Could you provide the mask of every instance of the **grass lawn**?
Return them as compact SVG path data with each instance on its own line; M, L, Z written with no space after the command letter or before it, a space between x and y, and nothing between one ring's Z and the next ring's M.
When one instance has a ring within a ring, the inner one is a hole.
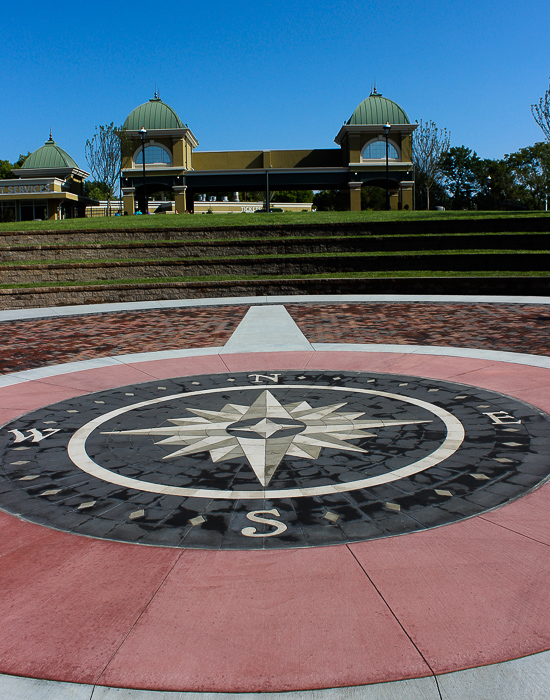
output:
M19 231L43 231L141 229L179 229L248 226L288 226L310 224L357 223L372 222L430 220L522 218L550 217L549 213L542 211L513 212L483 211L366 211L362 212L314 212L258 214L197 214L134 216L92 218L57 221L0 223L0 232Z
M436 278L441 277L470 278L501 277L505 278L530 277L549 277L550 273L545 271L474 271L476 272L423 270L417 271L391 271L371 271L367 274L363 272L345 272L295 275L297 274L269 275L223 275L189 276L103 280L97 280L84 282L78 281L72 281L12 284L0 284L0 289L50 288L63 287L84 287L102 285L169 284L187 282L208 282L268 280L325 279L337 279L360 278L368 279L377 278Z
M204 256L186 257L178 257L134 258L130 257L118 258L105 258L96 260L84 259L48 259L21 261L12 261L0 262L0 268L12 268L34 266L38 267L49 266L69 266L73 265L96 266L112 264L131 264L151 265L163 263L172 264L185 263L211 263L230 264L245 261L259 261L280 260L283 256L279 254L246 254L248 255L211 257ZM433 250L354 252L289 253L284 255L284 259L292 260L313 259L356 258L376 258L426 256L448 256L465 255L480 256L492 254L525 255L535 255L548 254L549 250L495 249L469 249L439 250Z

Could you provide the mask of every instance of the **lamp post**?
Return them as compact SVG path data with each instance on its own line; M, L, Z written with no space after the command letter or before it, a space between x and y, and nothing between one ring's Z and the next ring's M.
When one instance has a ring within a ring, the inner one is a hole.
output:
M142 146L142 152L143 174L143 199L144 203L141 208L142 214L147 214L148 212L147 196L146 185L145 162L145 140L147 131L143 125L139 132L141 138Z
M385 154L386 152L386 208L388 211L391 210L390 198L389 185L389 152L388 139L391 127L390 122L386 122L383 127L384 128L386 149Z

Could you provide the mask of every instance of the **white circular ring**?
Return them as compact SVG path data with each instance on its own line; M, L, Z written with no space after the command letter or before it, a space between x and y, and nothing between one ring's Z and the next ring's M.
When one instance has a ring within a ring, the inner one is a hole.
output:
M272 490L268 489L239 491L232 490L198 489L164 485L123 476L102 467L89 457L86 451L86 441L90 434L100 426L115 417L129 411L168 401L211 393L253 390L257 391L260 387L225 387L178 394L145 401L112 411L89 422L77 430L70 440L68 446L68 454L73 463L83 471L101 480L127 488L148 492L186 497L239 500L251 500L261 498L286 498L322 496L367 488L395 481L430 468L451 456L461 445L465 436L464 428L461 422L446 410L422 400L391 393L373 390L342 387L324 387L316 385L276 385L269 390L286 389L309 389L372 394L416 405L432 413L442 420L448 432L441 445L434 451L425 457L411 464L384 475L380 475L342 484L336 484L312 487Z

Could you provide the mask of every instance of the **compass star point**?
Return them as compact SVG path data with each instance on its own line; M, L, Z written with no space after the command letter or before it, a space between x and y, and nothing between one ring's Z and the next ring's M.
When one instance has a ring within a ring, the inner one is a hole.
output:
M162 459L170 459L202 452L208 452L213 463L244 456L263 487L267 487L284 457L289 456L313 460L318 458L323 448L338 449L353 452L368 453L364 448L348 443L352 440L375 437L375 433L367 432L371 429L432 422L421 420L367 420L364 412L340 411L346 406L346 402L314 407L305 400L283 405L270 390L263 390L250 406L226 403L219 412L211 409L187 408L193 416L167 420L172 426L111 432L110 435L145 435L163 437L156 444L185 446L167 455ZM290 434L276 435L282 431L298 427L301 422L304 427ZM248 421L246 426L235 425L234 433L228 431L233 425Z

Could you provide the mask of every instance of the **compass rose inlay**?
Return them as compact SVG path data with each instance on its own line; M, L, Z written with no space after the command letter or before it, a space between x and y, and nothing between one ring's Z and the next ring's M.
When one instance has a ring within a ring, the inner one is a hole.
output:
M214 374L153 381L77 397L30 412L0 429L0 507L28 520L78 534L146 544L219 549L302 547L352 542L415 531L460 520L508 502L542 483L550 474L550 421L543 411L498 393L460 384L397 375L354 372L291 370L265 374Z
M163 457L167 459L209 451L213 463L236 457L245 457L263 486L267 486L285 455L313 460L318 458L323 448L337 448L347 451L364 452L368 451L347 442L356 438L376 437L375 433L366 430L387 426L417 424L428 421L368 420L358 420L364 414L360 412L339 412L347 403L341 403L315 408L303 401L283 406L269 390L264 390L252 405L226 404L219 412L188 408L196 417L170 419L171 426L165 427L112 432L107 434L148 435L165 437L156 444L187 446Z

